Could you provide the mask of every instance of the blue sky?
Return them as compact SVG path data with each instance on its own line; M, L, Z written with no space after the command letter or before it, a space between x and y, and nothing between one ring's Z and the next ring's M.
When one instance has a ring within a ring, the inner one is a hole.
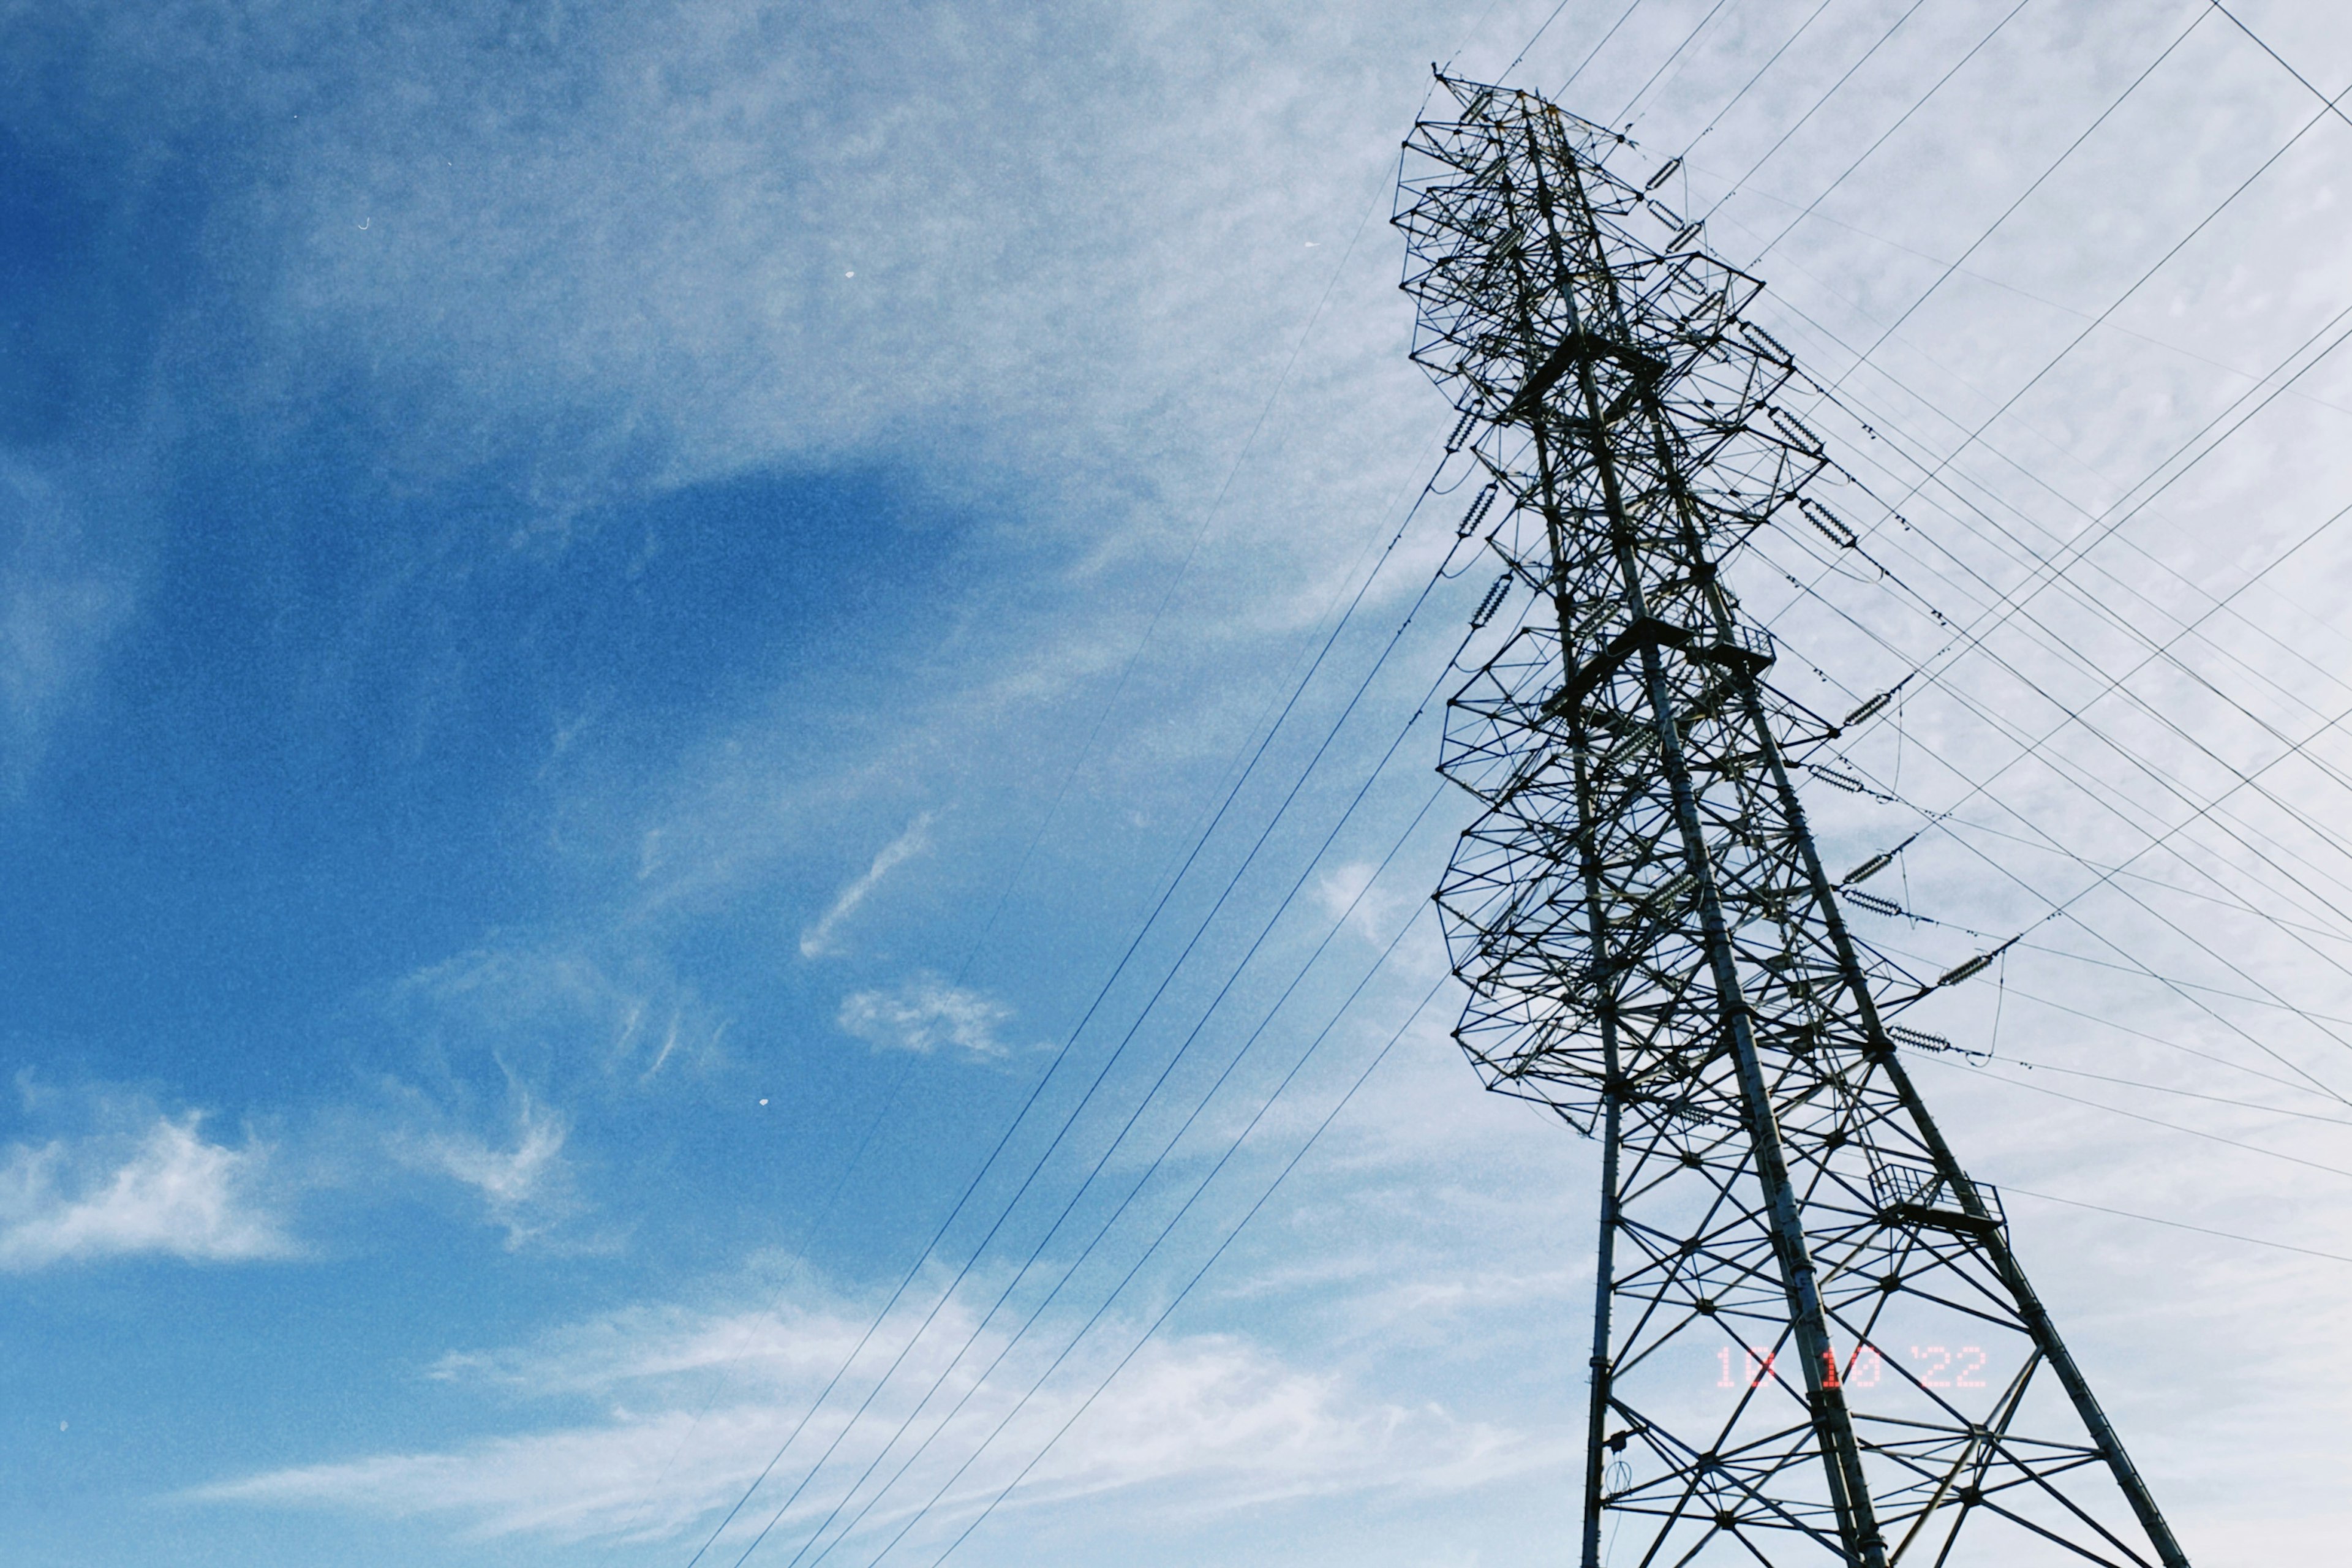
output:
M1596 116L1627 104L1645 168L1688 149L1677 197L1771 284L1769 325L1856 405L1832 434L1884 496L1958 454L1886 536L1903 580L1951 613L2034 579L2016 538L2066 540L2180 468L2153 504L1852 748L1851 764L1918 809L1829 795L1814 805L1829 856L1855 861L1949 809L1905 862L1885 947L1945 963L2163 838L1935 1024L2011 1056L1922 1070L1972 1167L2012 1186L2021 1248L2200 1563L2305 1559L2345 1527L2336 1300L2352 1255L2345 1110L2342 884L2343 631L2346 374L2315 336L2347 303L2343 123L2228 20L2191 4L1904 6L1864 0L1325 7L246 5L0 5L0 1551L42 1563L685 1563L906 1279L908 1295L730 1534L730 1563L867 1392L876 1399L751 1561L787 1563L903 1417L971 1401L828 1562L929 1562L1036 1458L955 1562L1485 1563L1549 1559L1572 1531L1594 1157L1566 1130L1480 1093L1444 1032L1455 1003L1423 904L1467 807L1433 789L1434 713L1374 776L1492 574L1463 571L1397 627L1450 546L1456 496L1419 514L1255 766L1242 769L1436 463L1448 416L1412 365L1387 191L1432 58L1557 89ZM1792 690L1826 707L1940 652L1941 630L1883 582L1820 581L1795 539L1767 542L1745 591L1784 628ZM2283 3L2238 15L2326 91L2352 77L2352 31ZM1162 1327L1150 1328L1394 1035L1396 1046ZM2011 217L2003 210L2193 20L2196 28ZM2019 761L2051 691L2091 714ZM2131 639L2192 621L2234 594L2168 664ZM2182 451L2301 371L2195 465ZM1182 856L1237 775L1232 807L1182 878Z

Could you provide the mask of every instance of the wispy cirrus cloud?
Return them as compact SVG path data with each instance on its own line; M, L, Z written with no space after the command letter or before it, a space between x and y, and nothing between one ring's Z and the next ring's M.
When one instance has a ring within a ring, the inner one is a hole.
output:
M1043 1449L1015 1500L1031 1508L1148 1489L1157 1504L1217 1512L1289 1497L1388 1490L1459 1492L1559 1460L1559 1441L1366 1397L1342 1377L1305 1370L1245 1340L1205 1335L1153 1342L1104 1385L1135 1325L1116 1324L1047 1377L1050 1348L1015 1347L993 1379L974 1388L974 1373L1006 1346L957 1299L909 1351L903 1386L889 1388L860 1422L825 1405L790 1451L799 1464L829 1447L851 1473L879 1454L911 1416L924 1428L947 1400L919 1415L919 1392L938 1378L949 1396L971 1395L941 1445L915 1458L905 1479L857 1528L868 1535L893 1532L936 1494L940 1501L916 1532L954 1531ZM757 1479L864 1327L856 1305L803 1288L780 1313L698 1311L673 1306L641 1307L575 1326L517 1351L449 1359L436 1376L495 1384L510 1396L603 1396L615 1407L610 1419L491 1439L438 1452L393 1453L266 1472L198 1489L197 1500L452 1521L484 1537L658 1540L707 1526ZM813 1492L783 1513L786 1537L830 1508ZM955 1468L983 1436L1001 1426L1003 1434L968 1473ZM980 1352L954 1365L954 1348L977 1332ZM1075 1321L1038 1337L1048 1343L1076 1329ZM1046 1447L1074 1419L1069 1439ZM886 1330L882 1351L902 1348Z
M453 1125L395 1134L391 1143L395 1156L411 1168L450 1178L478 1194L490 1222L506 1228L509 1249L520 1247L578 1209L571 1167L562 1152L572 1126L562 1111L536 1100L527 1086L512 1085L509 1122L503 1136L495 1139L473 1129Z
M0 1166L0 1268L22 1272L58 1265L141 1255L165 1256L197 1262L237 1262L290 1256L298 1250L261 1187L268 1152L251 1142L236 1148L205 1139L200 1111L176 1117L154 1116L138 1131L8 1145Z
M55 476L14 452L0 448L0 783L17 787L38 763L52 722L93 676L103 648L131 612L134 597L131 574L94 533L83 506Z
M444 1064L462 1058L483 1067L493 1061L503 1079L570 1085L585 1092L633 1091L667 1070L709 1070L719 1059L728 1020L712 1015L654 953L641 947L601 953L561 940L543 945L488 945L455 955L408 975L383 996L384 1017L430 1046Z
M934 816L925 811L877 854L867 869L843 888L819 919L803 931L798 949L805 960L839 952L836 938L839 927L863 904L883 879L898 867L930 848L929 828Z
M889 990L861 990L844 998L835 1021L844 1031L877 1047L928 1054L950 1046L978 1057L1003 1057L1010 1051L996 1031L1014 1015L1011 1007L980 992L954 984L927 971Z

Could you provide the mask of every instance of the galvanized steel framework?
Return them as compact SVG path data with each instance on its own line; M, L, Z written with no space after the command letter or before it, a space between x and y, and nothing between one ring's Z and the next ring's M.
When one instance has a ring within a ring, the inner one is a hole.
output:
M1468 1005L1456 1034L1491 1088L1546 1103L1601 1142L1603 1173L1581 1561L1622 1563L2186 1563L2159 1512L2011 1253L1998 1194L1965 1173L1918 1098L1883 1016L1895 978L1846 929L1791 778L1790 748L1822 729L1766 681L1773 644L1741 611L1718 568L1753 528L1802 516L1843 530L1805 490L1828 459L1811 430L1776 404L1794 369L1784 350L1741 317L1759 285L1696 245L1697 228L1603 165L1619 139L1531 94L1440 78L1441 114L1414 126L1395 221L1408 237L1418 360L1452 396L1504 506L1493 542L1534 605L1450 706L1443 770L1486 807L1461 841L1438 897Z

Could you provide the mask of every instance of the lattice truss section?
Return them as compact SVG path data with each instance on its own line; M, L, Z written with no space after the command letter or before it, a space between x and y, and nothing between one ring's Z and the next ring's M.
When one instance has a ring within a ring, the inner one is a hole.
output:
M1770 686L1771 639L1742 616L1721 567L1750 531L1820 506L1805 490L1828 460L1813 434L1781 406L1794 367L1777 342L1742 320L1759 284L1700 248L1697 228L1603 165L1620 140L1528 94L1440 78L1447 115L1414 127L1395 220L1410 240L1406 289L1419 306L1414 356L1453 397L1500 500L1492 542L1533 605L1451 705L1442 771L1484 803L1439 891L1455 971L1470 992L1457 1037L1490 1088L1539 1100L1603 1142L1604 1180L1584 1555L1622 1563L2179 1563L2186 1562L2012 1257L1997 1194L1966 1176L1920 1102L1880 1016L1894 974L1845 931L1791 780L1788 748L1819 726Z

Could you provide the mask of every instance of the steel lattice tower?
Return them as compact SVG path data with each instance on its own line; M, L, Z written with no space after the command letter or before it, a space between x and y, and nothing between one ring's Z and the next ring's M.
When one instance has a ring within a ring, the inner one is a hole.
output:
M1622 140L1528 93L1439 78L1448 114L1414 126L1395 220L1410 240L1406 289L1419 307L1414 356L1451 395L1506 510L1492 540L1535 606L1450 706L1442 771L1483 802L1438 894L1456 972L1471 994L1456 1035L1492 1089L1543 1101L1602 1144L1602 1183L1581 1561L1628 1563L2186 1563L2186 1559L2011 1252L1997 1193L1968 1176L1920 1100L1884 1018L1897 979L1848 932L1791 779L1790 749L1822 729L1765 680L1774 645L1741 611L1718 568L1750 531L1785 514L1843 529L1804 489L1828 461L1818 439L1772 401L1794 373L1785 351L1741 318L1759 284L1699 248L1690 226L1602 163Z

